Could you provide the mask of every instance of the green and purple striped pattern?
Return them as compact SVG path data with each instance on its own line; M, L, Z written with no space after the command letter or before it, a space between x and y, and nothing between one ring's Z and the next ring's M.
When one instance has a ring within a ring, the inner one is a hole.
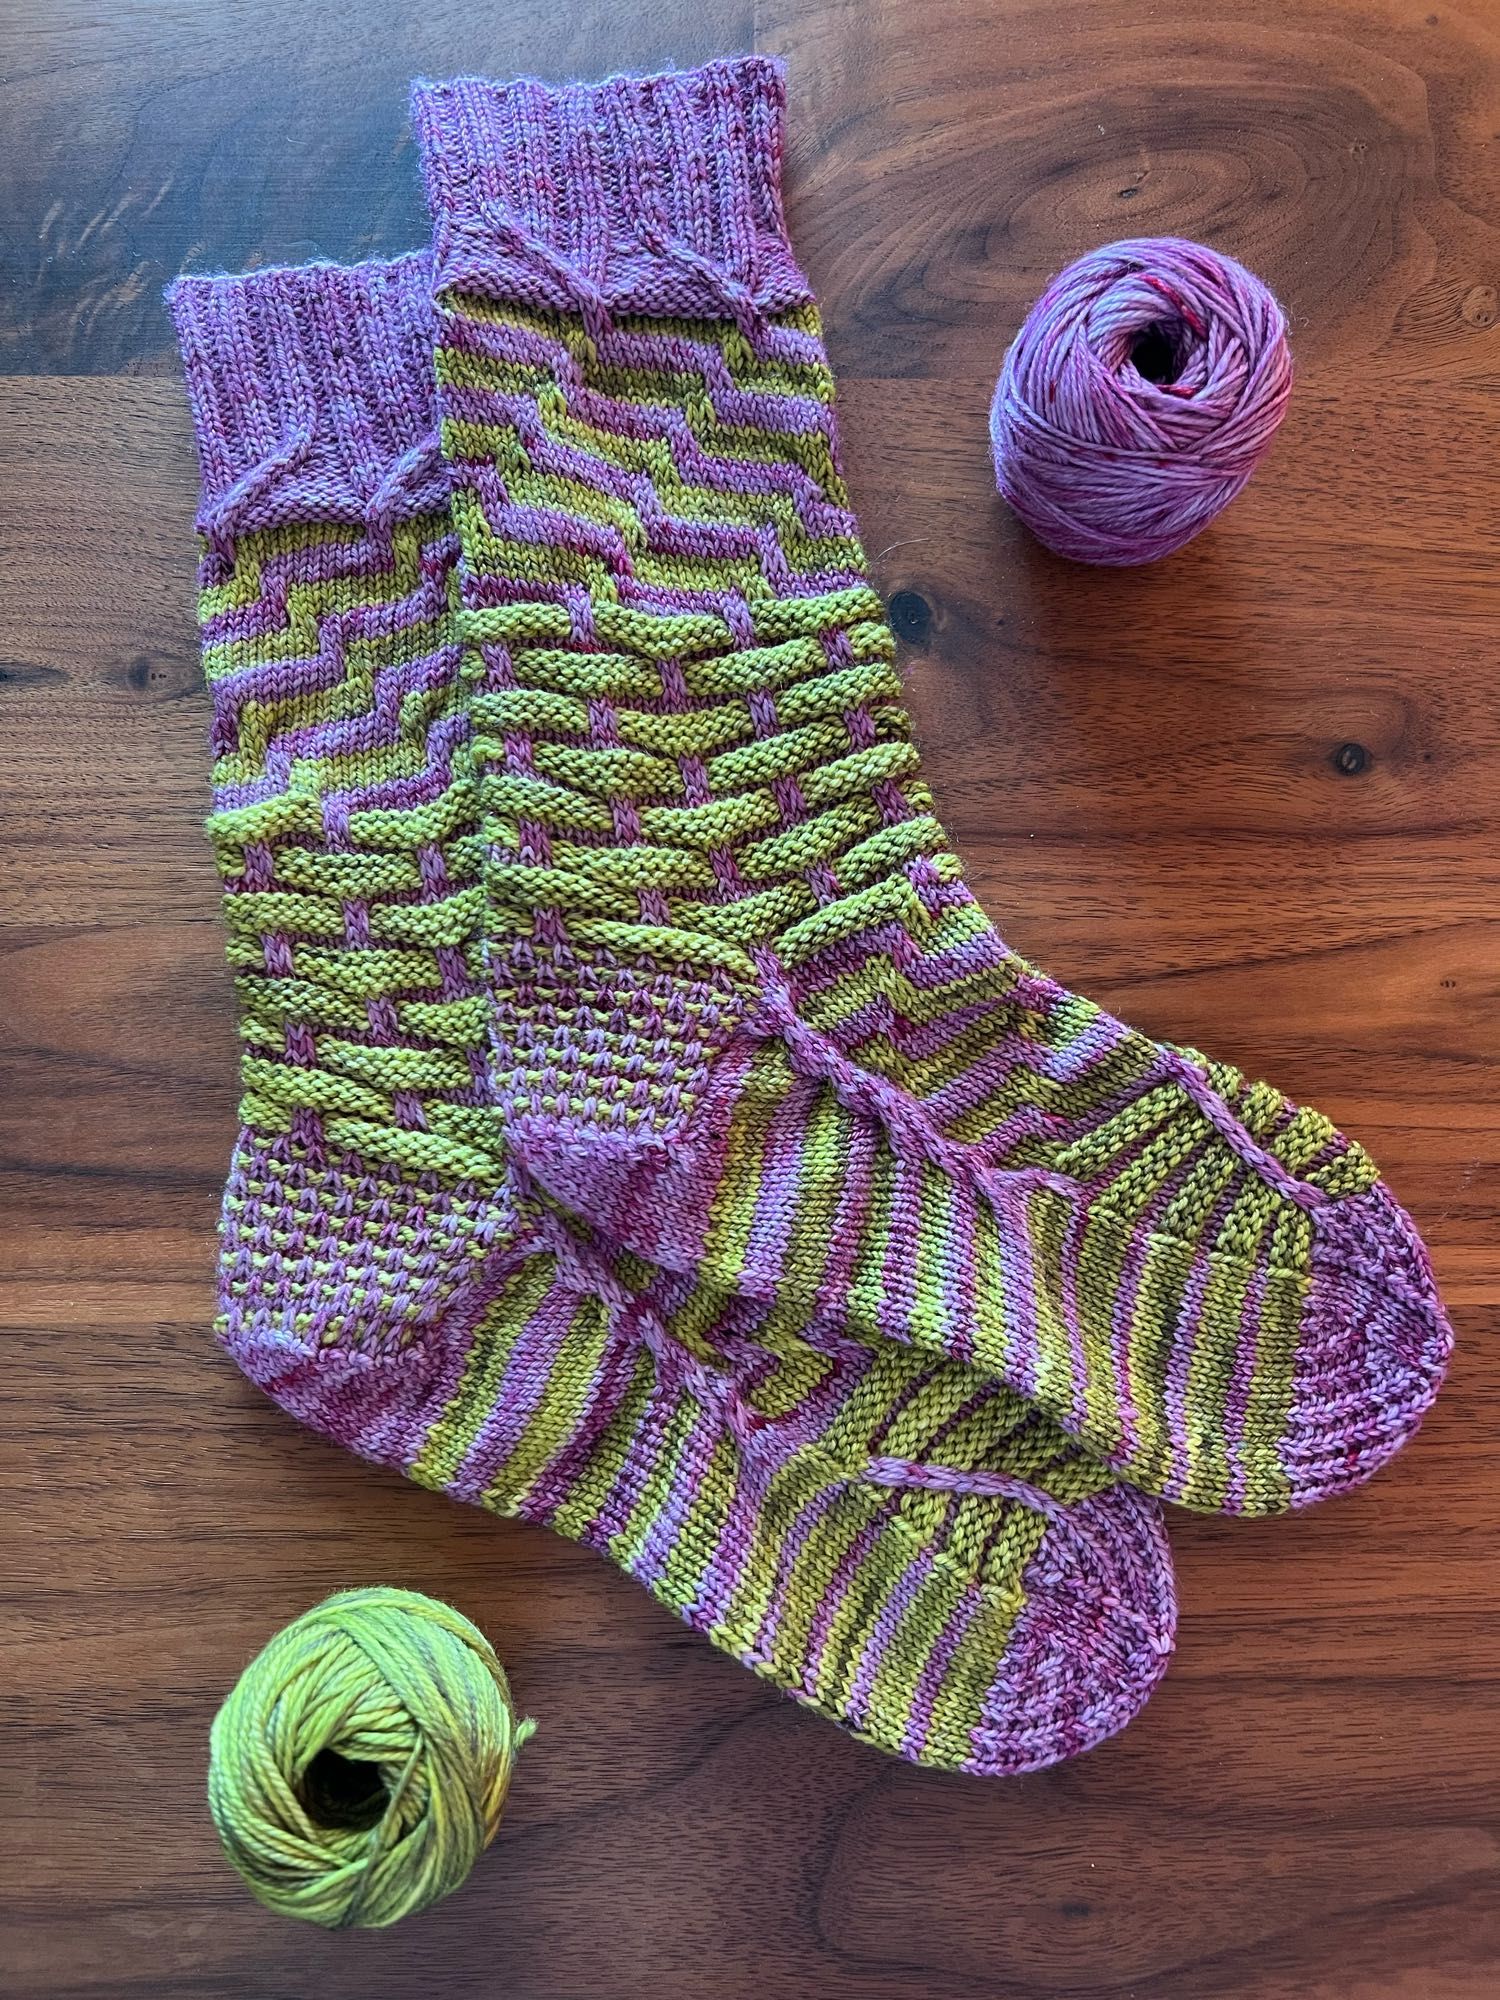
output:
M499 1289L469 1338L462 1374L423 1433L411 1476L504 1514L542 1523L607 1555L679 1616L788 1693L885 1749L922 1763L994 1775L1047 1765L1110 1734L1139 1709L1167 1663L1175 1614L1166 1548L1153 1504L1112 1478L1022 1399L956 1364L883 1343L864 1345L667 1276L632 1294L601 1278L591 1294L535 1257Z

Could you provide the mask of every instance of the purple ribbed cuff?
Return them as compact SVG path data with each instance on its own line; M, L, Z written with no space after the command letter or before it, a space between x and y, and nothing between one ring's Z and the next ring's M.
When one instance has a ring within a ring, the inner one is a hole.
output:
M475 78L413 86L413 117L434 224L435 283L547 310L748 318L812 299L788 242L780 193L784 91L781 64L765 57L744 57L651 77L615 77L594 85L548 85L530 78L499 84Z
M437 451L430 259L417 253L391 262L266 269L241 276L181 277L166 292L184 362L201 470L200 531L218 544L243 531L295 522L373 522L444 508L448 498Z

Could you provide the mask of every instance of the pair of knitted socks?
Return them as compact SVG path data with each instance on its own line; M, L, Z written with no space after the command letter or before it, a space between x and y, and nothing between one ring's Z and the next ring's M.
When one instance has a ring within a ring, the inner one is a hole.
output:
M1116 1729L1145 1701L1170 1652L1175 1597L1157 1497L1230 1513L1275 1513L1359 1482L1407 1438L1438 1387L1450 1340L1420 1241L1363 1152L1320 1117L1226 1066L1140 1036L1019 960L972 900L921 782L885 622L843 490L820 322L783 225L780 70L758 58L589 87L418 85L413 104L435 229L431 258L181 281L171 291L203 465L202 641L214 701L215 841L245 1029L243 1126L224 1203L220 1333L243 1368L292 1414L415 1479L596 1545L714 1641L849 1728L915 1760L995 1774L1053 1762Z

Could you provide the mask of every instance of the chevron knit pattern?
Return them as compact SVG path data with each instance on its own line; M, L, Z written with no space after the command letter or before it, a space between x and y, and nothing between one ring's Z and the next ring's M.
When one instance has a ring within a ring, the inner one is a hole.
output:
M437 371L461 560L461 634L474 654L473 749L485 844L494 1090L518 1182L644 1258L757 1299L971 1362L1020 1391L1142 1487L1197 1508L1271 1514L1359 1483L1409 1437L1437 1389L1451 1342L1421 1243L1366 1155L1320 1115L1191 1052L1154 1043L1034 970L1009 949L973 901L921 781L882 606L870 583L838 465L831 380L815 308L787 245L779 200L782 80L773 63L750 59L680 75L550 90L536 83L418 86L414 107L436 227Z
M716 1644L857 1734L914 1760L991 1774L1033 1768L1085 1748L1131 1719L1160 1677L1171 1647L1176 1602L1159 1513L1013 1394L955 1361L841 1336L793 1305L769 1307L618 1257L516 1197L494 1112L482 928L482 844L471 764L469 700L451 590L457 553L434 436L429 270L415 257L396 264L183 281L172 292L203 464L201 640L213 700L214 808L211 821L244 1031L242 1126L223 1208L220 1336L243 1369L290 1413L367 1457L498 1512L544 1523L605 1553Z

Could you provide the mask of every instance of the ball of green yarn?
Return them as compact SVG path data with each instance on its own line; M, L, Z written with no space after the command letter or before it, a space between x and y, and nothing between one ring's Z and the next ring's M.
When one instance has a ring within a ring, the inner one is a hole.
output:
M481 1631L452 1608L416 1592L373 1587L335 1594L279 1632L247 1668L218 1712L211 1730L209 1805L227 1857L260 1901L270 1908L331 1928L386 1926L458 1888L498 1829L516 1752L536 1726L517 1717L505 1671Z

